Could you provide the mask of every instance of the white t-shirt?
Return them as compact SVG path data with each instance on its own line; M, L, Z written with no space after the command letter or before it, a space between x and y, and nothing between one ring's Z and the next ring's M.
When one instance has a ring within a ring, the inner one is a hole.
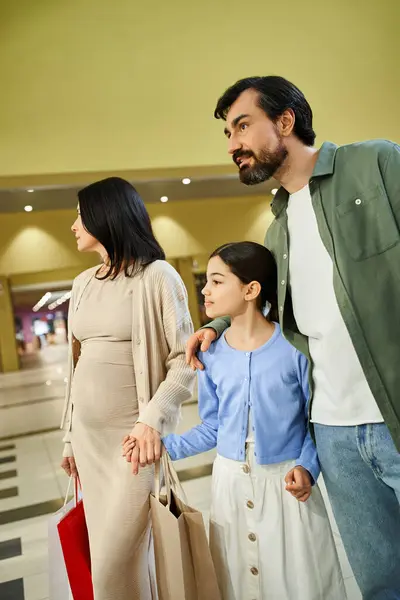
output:
M309 338L309 347L314 366L313 376L314 384L314 397L311 418L313 422L328 425L351 426L384 421L371 392L338 306L333 285L333 263L321 239L308 185L290 196L287 210L290 253L289 264L290 284L294 314L299 331Z

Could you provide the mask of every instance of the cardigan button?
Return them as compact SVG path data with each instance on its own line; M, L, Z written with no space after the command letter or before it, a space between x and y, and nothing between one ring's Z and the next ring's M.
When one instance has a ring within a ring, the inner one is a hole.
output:
M141 339L139 338L137 338L136 343L136 345L140 345L141 343Z

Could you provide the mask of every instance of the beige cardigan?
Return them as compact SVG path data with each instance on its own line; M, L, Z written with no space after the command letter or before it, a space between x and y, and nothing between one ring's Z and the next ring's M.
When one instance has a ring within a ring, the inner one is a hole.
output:
M159 431L163 435L174 430L179 420L181 404L191 397L195 379L195 375L185 361L185 349L187 340L194 330L189 311L186 289L178 273L165 261L159 260L146 267L144 271L132 277L132 350L139 409L139 421ZM72 337L75 313L79 306L83 292L99 267L94 267L80 274L74 281L71 295L68 320L69 333L68 379L61 426L66 432L63 440L65 444L63 456L73 456L70 433L72 417L71 386L73 376Z

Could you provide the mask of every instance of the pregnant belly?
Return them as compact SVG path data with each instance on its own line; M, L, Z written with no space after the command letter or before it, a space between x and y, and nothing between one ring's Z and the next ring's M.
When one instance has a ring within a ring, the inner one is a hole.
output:
M95 362L88 360L80 359L77 366L72 383L71 393L73 406L73 420L87 427L105 429L121 429L128 432L136 422L138 412L138 405L133 365L121 365Z

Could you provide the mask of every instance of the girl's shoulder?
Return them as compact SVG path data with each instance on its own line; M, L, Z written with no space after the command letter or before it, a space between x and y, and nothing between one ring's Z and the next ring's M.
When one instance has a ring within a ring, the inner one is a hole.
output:
M206 369L211 369L212 366L216 364L217 366L224 358L224 352L223 352L225 344L223 342L223 337L222 335L211 344L208 350L204 352L200 351L198 353L198 357L200 361L204 365Z

